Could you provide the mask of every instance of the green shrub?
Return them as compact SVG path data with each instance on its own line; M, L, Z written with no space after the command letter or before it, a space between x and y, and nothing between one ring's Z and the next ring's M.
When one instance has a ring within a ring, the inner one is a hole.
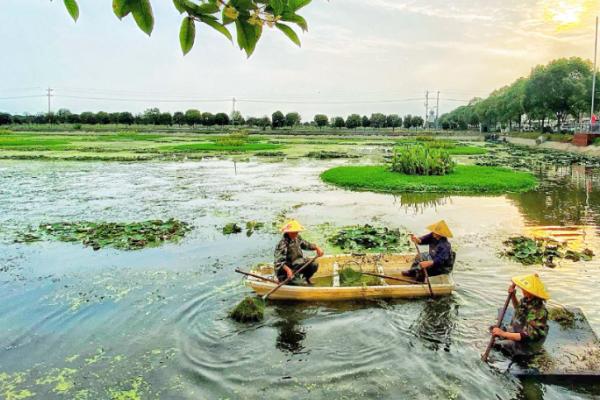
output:
M217 144L225 146L242 146L248 142L249 136L247 132L243 131L238 131L240 132L236 132L223 136L219 136L213 141Z
M393 156L390 171L411 175L445 175L452 172L455 166L454 162L447 151L443 150L430 148L423 146L410 146L396 149Z

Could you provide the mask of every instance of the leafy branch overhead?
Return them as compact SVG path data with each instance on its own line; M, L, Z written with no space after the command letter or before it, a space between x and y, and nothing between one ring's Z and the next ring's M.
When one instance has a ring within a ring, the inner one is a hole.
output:
M300 47L300 40L297 34L289 24L294 24L305 32L307 28L307 22L303 17L297 14L298 10L309 4L312 0L173 0L174 7L184 16L179 34L182 51L186 55L192 48L196 38L196 23L205 24L216 30L232 42L233 38L228 26L235 26L236 38L239 47L246 52L248 57L252 54L262 34L263 27L276 28L282 32L296 44ZM151 35L154 25L154 16L150 0L114 0L112 5L115 15L120 19L124 18L131 14L139 28L147 34ZM76 22L80 14L77 0L64 0L65 8Z

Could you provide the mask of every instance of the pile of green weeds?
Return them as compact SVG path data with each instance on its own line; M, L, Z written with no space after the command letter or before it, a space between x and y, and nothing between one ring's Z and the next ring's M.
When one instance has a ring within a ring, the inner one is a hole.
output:
M410 249L410 244L407 232L396 229L392 229L385 227L377 227L366 224L367 225L357 225L344 227L327 238L328 242L344 250L359 251L388 252L402 252Z

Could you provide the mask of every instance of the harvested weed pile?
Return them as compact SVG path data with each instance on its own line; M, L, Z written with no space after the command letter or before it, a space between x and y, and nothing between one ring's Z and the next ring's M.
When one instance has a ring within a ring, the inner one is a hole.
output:
M334 234L327 239L331 244L346 250L361 251L368 250L377 252L386 251L406 251L410 246L407 233L398 229L390 229L386 227L375 227L367 224L363 226L358 225L345 227Z
M257 322L263 319L264 315L265 305L264 301L261 298L248 296L239 303L235 308L230 311L229 316L231 318L238 322Z
M164 220L154 220L130 223L86 222L88 221L72 222L46 223L40 224L38 230L24 233L15 241L22 242L30 242L48 239L52 239L67 242L82 242L85 246L89 246L96 250L106 247L110 247L123 250L136 250L148 247L155 247L166 241L176 242L185 236L191 229L187 223L174 219Z
M557 307L555 308L549 308L548 313L548 318L553 321L557 322L561 327L563 329L571 329L575 327L575 323L579 318L579 316L565 308L561 307Z
M565 244L551 240L533 239L523 236L513 236L503 243L509 247L502 254L524 265L542 264L549 267L554 267L553 258L566 259L574 261L587 261L591 260L594 254L590 249L586 249L581 252L577 252L567 248Z
M312 151L307 153L305 157L317 159L328 159L349 158L358 158L361 156L348 153L335 151Z
M344 287L363 286L376 286L380 285L380 279L376 277L368 275L365 275L349 267L346 267L339 271L340 286Z

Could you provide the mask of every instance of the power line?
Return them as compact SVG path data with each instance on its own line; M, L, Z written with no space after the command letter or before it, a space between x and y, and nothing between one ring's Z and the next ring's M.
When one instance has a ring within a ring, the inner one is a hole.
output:
M4 97L0 97L0 100L9 100L20 99L31 98L35 98L46 97L46 95L26 95L24 96L16 96Z

